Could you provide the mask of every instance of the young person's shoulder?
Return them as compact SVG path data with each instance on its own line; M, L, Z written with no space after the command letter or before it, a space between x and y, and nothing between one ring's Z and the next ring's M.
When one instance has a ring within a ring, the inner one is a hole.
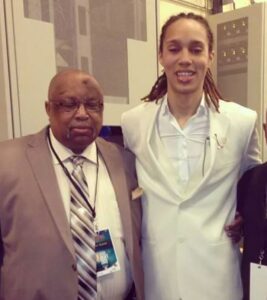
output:
M222 113L223 112L236 115L242 115L255 116L257 115L256 111L253 110L249 108L239 104L235 102L229 101L220 100L219 109Z

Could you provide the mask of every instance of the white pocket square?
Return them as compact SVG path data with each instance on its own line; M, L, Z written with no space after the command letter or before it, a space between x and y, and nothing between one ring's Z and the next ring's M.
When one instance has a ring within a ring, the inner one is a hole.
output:
M143 189L140 187L138 187L132 191L132 200L135 200L142 196L143 192Z

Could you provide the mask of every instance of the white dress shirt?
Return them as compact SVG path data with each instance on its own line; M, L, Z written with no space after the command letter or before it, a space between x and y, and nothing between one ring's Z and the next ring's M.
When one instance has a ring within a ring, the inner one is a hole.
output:
M81 155L87 158L83 165L83 170L88 184L90 197L89 202L96 211L96 222L99 230L105 229L109 229L118 259L120 266L120 270L116 272L102 276L97 278L97 300L124 300L132 285L133 281L131 275L129 261L125 252L122 224L118 206L114 190L104 162L100 155L97 152L96 142L92 142L84 151ZM56 158L51 149L55 171L64 206L68 220L70 219L70 194L69 181L62 168ZM50 135L52 144L57 154L68 170L71 174L73 166L69 159L74 153L57 141L50 128ZM97 160L99 163L98 177L97 174Z
M189 181L197 166L198 166L204 170L202 170L203 176L208 166L207 165L206 157L209 145L209 117L208 110L206 106L204 96L203 97L197 111L187 122L185 127L181 128L169 109L166 97L165 98L160 109L157 121L157 125L159 134L167 155L176 171L179 177L179 183L185 186Z

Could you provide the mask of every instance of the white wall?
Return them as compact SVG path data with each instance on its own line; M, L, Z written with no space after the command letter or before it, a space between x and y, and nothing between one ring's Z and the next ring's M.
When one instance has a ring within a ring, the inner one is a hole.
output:
M251 0L233 0L235 1L231 1L235 3L235 5L232 4L232 3L225 5L224 4L223 11L224 12L230 11L234 9L234 5L235 7L235 9L241 8L251 5ZM254 0L255 4L256 3L266 2L267 0Z
M195 8L180 4L178 2L167 0L161 0L159 6L160 15L159 16L159 28L163 27L162 26L168 18L172 15L177 14L181 12L193 12L204 15L206 14L203 10ZM195 5L205 6L205 1L193 1L191 2Z
M0 0L0 27L1 31L0 68L1 73L0 80L0 113L0 140L10 137L23 135L38 130L47 122L47 118L44 112L43 103L46 98L46 92L48 83L52 75L55 73L53 32L51 24L47 23L41 23L34 20L25 19L23 15L22 0ZM149 89L156 78L156 72L150 71L157 66L156 55L157 44L156 39L150 40L146 43L133 40L128 40L129 70L129 82L137 82L137 88L134 86L129 86L130 98L135 99L137 104L140 96L145 94ZM179 1L165 0L158 0L158 35L162 26L169 17L174 14L191 11L205 15L206 11L198 8L180 4ZM116 125L113 117L117 118L120 113L128 108L119 108L109 104L105 113L105 124ZM147 0L147 17L149 21L149 36L153 36L156 29L153 25L154 21L151 13L154 9L152 5L153 1ZM194 6L198 5L202 7L205 6L206 0L186 0ZM143 68L143 62L139 59L136 60L136 56L149 57L149 67ZM251 4L249 0L235 0L236 7L238 7ZM8 28L5 28L4 17L3 13L4 9L3 3L6 3L7 15L6 14ZM8 56L6 52L5 35L6 31L8 35L9 51ZM142 73L142 78L146 78L146 82L138 83L138 78ZM40 49L39 54L34 54L33 51ZM13 17L17 21L13 24ZM255 2L264 2L258 0Z
M0 15L1 21L3 24L6 16L6 27L0 23L1 36L0 51L0 72L4 68L3 62L7 63L6 56L8 59L9 69L1 73L5 73L5 82L0 75L1 99L4 99L0 109L4 116L0 114L1 120L4 124L0 128L0 140L33 133L39 130L47 124L48 120L45 112L44 103L47 99L47 92L49 81L56 72L55 41L53 24L25 17L24 12L23 0L0 0L1 4L5 3L5 15L4 17L3 10L4 5L0 5ZM156 0L146 0L146 11L147 39L143 41L131 38L126 39L127 46L126 48L128 59L129 99L129 103L123 105L119 105L111 103L106 103L104 114L104 125L119 125L121 113L140 103L140 98L145 95L153 83L157 76L156 13ZM8 102L12 107L12 120L4 117L11 115L10 111L6 113ZM8 53L2 42L6 42L6 35L1 33L7 30ZM13 131L7 132L8 127L13 127ZM109 55L108 48L105 55ZM10 96L6 93L10 91Z

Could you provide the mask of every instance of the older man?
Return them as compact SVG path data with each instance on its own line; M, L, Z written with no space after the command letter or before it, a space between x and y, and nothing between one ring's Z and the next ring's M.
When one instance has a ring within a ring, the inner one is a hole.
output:
M45 104L50 124L39 133L0 143L0 188L1 266L0 299L7 300L34 300L121 299L129 299L134 286L137 299L143 299L143 275L140 254L140 234L141 220L140 201L138 197L132 198L137 185L134 174L134 162L130 154L114 144L109 143L98 137L102 125L103 103L103 94L97 81L87 73L77 70L67 70L58 74L52 79L49 87L48 100Z

